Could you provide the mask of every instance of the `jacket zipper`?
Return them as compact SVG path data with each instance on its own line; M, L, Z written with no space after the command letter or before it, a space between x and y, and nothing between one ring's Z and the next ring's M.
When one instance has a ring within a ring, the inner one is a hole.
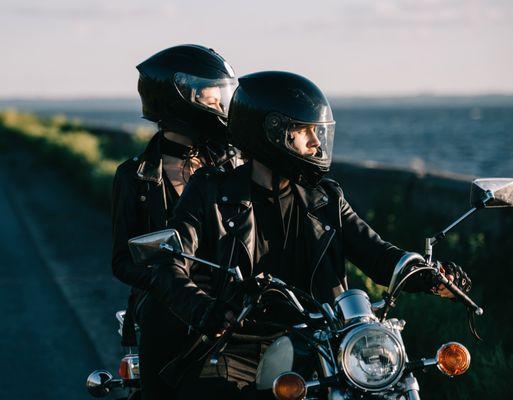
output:
M313 298L316 298L313 294L313 281L316 273L321 261L325 254L335 234L335 230L333 230L330 235L326 244L316 264L310 281L310 293Z
M150 190L150 184L148 183L145 185L147 186L146 195L147 196L144 209L145 211L147 222L147 231L150 232L151 232L151 221L149 212L148 207L149 196Z
M234 236L231 249L230 255L228 263L228 267L232 267L232 264L231 266L233 259L234 251L237 238Z
M149 295L149 291L146 291L139 302L136 306L134 312L134 320L139 320L138 316L140 311L142 307L146 301ZM153 282L154 278L152 281Z
M166 194L165 181L164 176L162 179L162 193L164 205L164 216L165 226L167 229L168 223L168 207Z

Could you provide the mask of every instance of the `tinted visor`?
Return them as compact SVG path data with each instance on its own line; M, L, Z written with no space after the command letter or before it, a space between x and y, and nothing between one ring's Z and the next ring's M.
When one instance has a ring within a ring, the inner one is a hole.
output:
M202 78L182 73L176 73L174 77L175 86L184 99L194 105L214 114L227 118L229 105L233 94L238 84L237 78L210 79Z
M284 147L288 152L300 157L306 161L323 166L329 166L331 162L332 156L333 142L335 130L335 122L308 123L291 120L286 121L282 121L281 127L267 129L267 137L275 146Z

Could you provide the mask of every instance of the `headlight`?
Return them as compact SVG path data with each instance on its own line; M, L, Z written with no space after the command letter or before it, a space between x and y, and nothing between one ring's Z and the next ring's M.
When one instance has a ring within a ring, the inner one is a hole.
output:
M396 383L400 377L404 366L405 359L403 346L395 335L385 327L377 324L364 324L348 333L341 343L338 354L338 363L343 369L349 380L357 387L370 391L379 391L387 388Z

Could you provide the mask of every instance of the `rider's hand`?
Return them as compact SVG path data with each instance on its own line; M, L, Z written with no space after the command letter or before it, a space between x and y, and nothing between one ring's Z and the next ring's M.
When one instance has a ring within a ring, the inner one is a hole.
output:
M450 281L454 284L465 293L468 293L471 289L472 284L471 280L461 267L452 262L448 263L441 263L441 271L447 278ZM453 293L448 290L442 283L436 287L433 288L433 293L434 293L440 296L452 299L455 297Z
M232 324L236 322L236 317L234 313L230 310L227 310L224 315L223 328L226 329Z
M236 320L235 315L233 311L229 310L227 304L223 302L219 301L214 301L207 309L201 322L199 328L202 332L209 336L213 337L217 336L226 330Z

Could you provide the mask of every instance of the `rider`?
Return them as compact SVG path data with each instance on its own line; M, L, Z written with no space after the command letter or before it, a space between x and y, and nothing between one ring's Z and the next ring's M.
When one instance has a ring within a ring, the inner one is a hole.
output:
M135 332L132 328L135 312L141 329L140 346L140 367L143 399L155 399L169 397L170 388L160 380L158 373L164 364L181 350L188 328L150 296L144 296L155 277L155 269L136 265L132 262L127 243L128 238L166 228L174 207L188 179L201 166L225 166L229 170L234 162L235 149L228 144L226 137L227 114L230 100L237 83L233 70L227 62L212 49L196 45L182 45L162 50L137 66L139 73L138 90L141 98L143 117L157 124L158 130L141 155L128 160L119 166L114 179L113 194L113 245L112 266L114 275L123 282L133 287L125 320L123 343L126 347L135 345Z
M242 77L232 99L228 125L233 142L251 161L222 175L214 169L202 169L190 180L176 208L170 226L179 232L185 253L194 254L226 266L239 266L244 277L267 272L310 294L321 302L333 303L333 299L347 288L345 265L346 258L360 268L377 283L386 285L398 260L404 255L404 251L384 241L353 211L337 182L323 178L330 168L335 124L329 103L319 88L304 77L285 72L261 72ZM170 265L164 265L157 270L150 290L153 295L195 330L213 336L234 319L230 290L205 291L196 284L196 273L189 261L175 257ZM252 382L262 346L249 340L238 339L229 343L216 366L201 363L189 370L180 386L178 398L237 398L240 389ZM212 286L218 289L226 288L223 276L209 270ZM432 288L430 283L421 281L421 289L434 291L443 296L453 296L444 288ZM247 325L244 332L258 336L260 332L248 332ZM454 281L462 286L462 278Z

